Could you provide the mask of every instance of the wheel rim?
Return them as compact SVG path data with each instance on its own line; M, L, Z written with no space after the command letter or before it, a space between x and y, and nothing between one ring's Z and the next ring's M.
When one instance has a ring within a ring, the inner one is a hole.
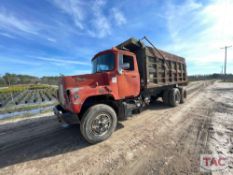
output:
M91 126L91 130L94 135L100 136L104 135L109 131L110 127L112 124L111 116L105 113L104 113L97 115L93 121L92 122Z

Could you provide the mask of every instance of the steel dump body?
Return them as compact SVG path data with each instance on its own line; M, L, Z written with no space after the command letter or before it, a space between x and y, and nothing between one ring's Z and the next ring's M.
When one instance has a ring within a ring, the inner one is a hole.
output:
M186 85L188 81L187 76L187 72L185 60L184 58L169 53L158 49L146 46L141 42L138 40L132 38L117 46L118 49L126 49L136 54L137 61L140 75L141 82L141 89L145 89L158 87L177 84L178 85Z

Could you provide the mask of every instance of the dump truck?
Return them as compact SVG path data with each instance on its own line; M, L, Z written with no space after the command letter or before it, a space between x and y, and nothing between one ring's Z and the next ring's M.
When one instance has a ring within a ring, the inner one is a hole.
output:
M132 38L108 50L102 51L96 54L92 59L92 74L69 76L62 76L59 81L58 98L60 104L54 107L54 112L60 122L64 122L70 124L79 124L82 136L91 144L100 142L110 137L116 128L118 120L123 120L136 113L140 113L145 107L161 96L164 104L173 107L185 102L187 95L185 88L188 82L187 75L187 71L185 59L183 58L156 48L145 36L143 39L139 40ZM150 46L146 45L143 40L147 41Z

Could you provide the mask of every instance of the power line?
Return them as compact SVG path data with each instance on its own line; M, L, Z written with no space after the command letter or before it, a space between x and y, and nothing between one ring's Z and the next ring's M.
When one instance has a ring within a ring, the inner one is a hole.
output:
M231 46L226 46L222 48L219 49L224 49L225 50L225 54L224 65L224 74L226 79L227 69L227 49L233 47Z

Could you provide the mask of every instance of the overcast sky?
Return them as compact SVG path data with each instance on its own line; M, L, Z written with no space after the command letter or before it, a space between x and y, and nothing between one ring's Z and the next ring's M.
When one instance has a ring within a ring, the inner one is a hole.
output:
M108 0L41 0L37 1L33 0L1 0L0 7L0 75L8 72L20 74L28 74L40 76L49 75L57 75L62 74L67 75L88 73L91 72L91 65L90 61L92 57L96 52L110 48L131 37L141 38L145 35L158 47L186 58L189 75L198 74L221 73L224 57L224 50L219 49L224 46L233 44L233 0L210 0L206 1L188 0L168 0L164 1L160 0L126 0L120 1ZM233 73L233 47L228 52L228 72Z

